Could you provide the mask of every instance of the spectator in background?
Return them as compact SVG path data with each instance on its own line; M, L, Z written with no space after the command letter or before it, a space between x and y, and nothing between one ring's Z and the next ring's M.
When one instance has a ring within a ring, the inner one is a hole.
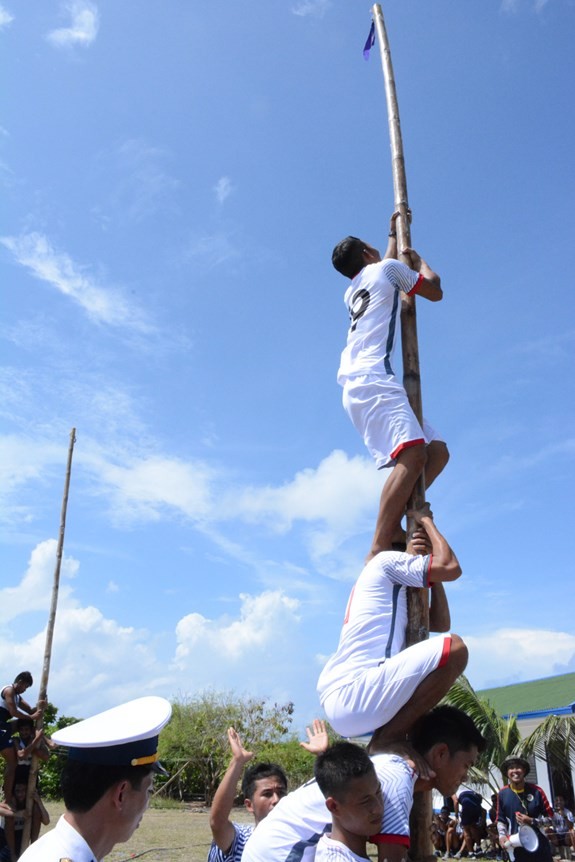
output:
M443 856L447 851L446 840L446 834L449 827L455 822L450 817L449 807L443 806L438 814L434 814L432 818L432 823L430 828L431 840L437 855Z
M458 801L460 812L460 821L463 832L463 843L455 858L460 858L463 852L466 851L466 855L470 856L475 853L477 844L477 849L481 850L481 841L485 836L486 832L485 825L486 816L482 804L482 798L480 794L472 790L467 789L461 792L458 797Z
M562 847L571 848L575 847L575 839L574 816L572 812L565 807L565 801L563 796L559 795L555 798L554 810L552 820L553 832L548 836L554 848L560 848Z
M499 791L498 800L497 816L500 845L504 850L509 836L518 832L519 825L528 825L536 830L539 841L538 849L529 853L522 847L513 848L516 862L552 862L551 848L547 837L539 827L544 825L546 819L551 820L553 813L544 791L536 785L526 782L526 777L530 769L530 763L524 758L513 756L506 759L501 768L501 772L508 779L508 783Z

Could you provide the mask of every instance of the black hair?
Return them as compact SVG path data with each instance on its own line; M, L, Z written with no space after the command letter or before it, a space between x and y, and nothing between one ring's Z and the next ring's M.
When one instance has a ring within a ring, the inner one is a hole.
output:
M74 760L67 760L61 776L61 788L66 808L70 811L76 813L84 813L89 811L104 795L114 785L123 781L128 781L134 790L139 790L144 779L155 770L153 765L135 766L105 766L97 764L90 764Z
M16 676L14 680L14 685L20 682L24 682L27 686L31 686L33 683L33 679L31 673L28 671L23 671Z
M335 269L345 276L351 279L355 277L365 265L363 254L365 247L365 242L355 236L348 236L337 244L332 253L332 263Z
M33 719L29 718L18 718L17 723L17 728L19 732L24 726L29 727L33 729L35 728L35 723Z
M374 766L366 750L350 742L341 741L334 744L316 758L314 769L314 774L320 789L325 797L341 798L348 789L351 780L367 776L374 772Z
M250 767L245 771L242 782L242 793L245 799L251 800L256 790L256 784L260 779L276 777L282 784L287 791L288 781L285 772L279 765L267 762L263 762Z
M471 718L463 711L455 707L447 705L440 705L421 717L412 730L411 739L413 745L417 752L423 755L431 749L436 743L446 743L451 755L461 750L466 751L475 745L480 753L486 748L486 741Z

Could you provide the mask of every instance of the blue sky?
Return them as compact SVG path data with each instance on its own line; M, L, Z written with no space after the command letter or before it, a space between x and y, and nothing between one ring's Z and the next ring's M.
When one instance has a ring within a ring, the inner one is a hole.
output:
M361 51L370 25L370 5L340 0L258 0L224 7L209 2L1 1L0 34L6 79L0 124L0 173L5 204L0 221L0 275L3 291L0 453L2 570L0 636L5 682L24 667L40 676L69 431L78 428L49 695L65 714L85 715L143 693L185 697L209 686L296 702L298 728L319 712L314 687L322 662L336 645L346 599L371 537L382 482L343 410L335 375L346 332L345 281L330 267L331 248L349 232L384 246L393 199L382 73L377 49L365 63ZM469 678L479 688L575 670L572 567L558 548L572 533L574 300L567 281L573 233L573 0L519 0L466 4L451 0L390 0L384 7L396 74L413 220L412 243L442 276L444 302L417 304L425 413L445 435L453 458L429 496L437 521L461 558L464 576L448 589L454 628L470 645Z

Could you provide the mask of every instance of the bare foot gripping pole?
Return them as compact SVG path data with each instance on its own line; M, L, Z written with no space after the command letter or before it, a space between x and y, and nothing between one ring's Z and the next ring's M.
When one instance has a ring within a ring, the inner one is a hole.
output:
M372 8L373 19L380 49L384 78L390 138L394 192L394 210L401 213L396 223L399 258L410 267L411 261L401 254L401 250L411 246L411 239L406 175L398 104L390 49L381 6L377 2ZM422 424L422 405L415 297L402 294L401 333L404 377L403 382L411 406L420 424ZM431 793L415 794L411 818L411 859L422 860L434 854L429 837L431 821ZM407 641L408 646L427 639L429 631L429 606L427 590L408 588L408 618ZM423 472L418 479L407 508L420 508L425 501L425 482ZM415 525L409 519L407 533L409 539Z

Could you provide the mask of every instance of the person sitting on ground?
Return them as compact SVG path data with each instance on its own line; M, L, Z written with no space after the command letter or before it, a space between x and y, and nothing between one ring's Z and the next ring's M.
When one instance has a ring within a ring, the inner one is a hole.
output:
M565 807L565 798L561 795L557 795L555 799L552 822L553 828L553 832L548 836L553 846L558 848L563 847L571 848L575 847L575 839L574 816L572 812Z
M391 221L388 247L382 260L378 250L356 237L348 236L333 249L332 262L335 269L351 281L344 298L351 322L337 377L343 389L343 405L379 468L393 467L382 491L374 538L366 562L381 551L389 550L402 533L400 523L417 479L425 468L426 488L430 486L450 459L447 447L427 421L421 427L409 403L406 391L394 371L394 351L399 339L401 293L418 295L433 302L441 300L443 296L439 277L413 249L405 248L402 253L409 261L409 266L397 260L395 220L400 214L395 212Z
M492 794L490 798L491 802L491 805L489 809L489 822L487 826L487 836L489 843L489 857L501 860L502 858L502 850L500 846L497 825L497 794Z
M13 743L12 737L15 727L13 719L30 718L34 721L41 716L46 701L41 701L33 708L22 698L22 694L34 683L30 671L23 671L17 675L13 683L2 687L0 691L0 753L5 761L3 788L5 798L9 800L12 796L17 763L16 749Z
M446 833L451 824L455 822L451 818L448 806L443 806L438 813L433 813L432 822L430 828L430 836L436 855L444 855L447 849L446 844Z
M425 587L432 585L428 628L435 632L447 632L450 626L450 615L443 582L457 579L462 571L453 551L434 523L428 503L412 514L419 528L412 542L416 555L393 551L381 552L365 566L350 595L337 650L322 670L317 685L320 701L334 730L344 737L354 737L377 731L371 741L381 750L391 742L405 738L416 720L439 702L465 668L468 656L466 645L456 633L434 638L406 647L407 619L407 587Z
M315 779L325 799L325 803L332 819L331 831L323 834L318 843L315 862L363 862L367 857L366 844L368 837L380 830L384 807L381 786L370 757L364 749L349 742L341 741L333 745L317 758L314 769Z
M462 846L463 838L463 830L458 818L456 817L452 819L446 833L446 849L443 858L446 859L455 856Z
M377 845L379 861L398 862L406 858L410 842L409 820L414 791L426 791L435 788L445 795L452 795L466 778L468 770L475 762L479 752L485 747L485 740L469 716L454 707L441 705L422 717L413 730L411 742L414 750L415 758L392 753L369 752L379 779L384 801L384 811L380 832L370 838ZM329 831L330 823L324 797L315 779L311 780L282 799L269 815L253 833L245 848L242 862L313 862L318 841L324 832Z
M543 790L538 786L524 781L530 770L530 762L519 756L509 756L500 767L502 773L510 782L499 791L497 815L499 837L501 847L506 850L509 836L517 833L520 826L529 825L537 832L539 843L537 850L528 851L522 847L513 847L516 862L551 862L552 854L548 839L540 828L547 820L552 818L553 812Z

